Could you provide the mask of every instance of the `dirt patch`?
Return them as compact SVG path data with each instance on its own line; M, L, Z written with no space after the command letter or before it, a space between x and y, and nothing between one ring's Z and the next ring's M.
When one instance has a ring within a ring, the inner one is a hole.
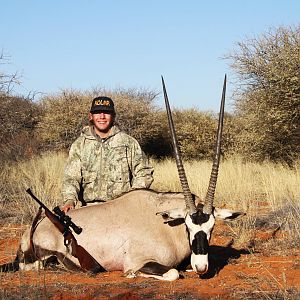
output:
M181 271L181 279L174 282L164 282L148 278L138 278L130 279L123 277L122 272L106 272L91 276L81 273L75 273L58 269L35 271L20 271L13 273L0 273L1 299L132 299L297 299L300 295L300 251L296 249L288 249L281 255L272 256L264 252L253 253L247 249L238 249L231 246L232 241L226 225L218 226L213 235L210 248L210 271L205 275L200 277L192 272ZM12 261L19 244L19 236L24 229L16 225L1 227L0 236L0 264ZM262 242L281 238L280 231L274 237L266 232L256 232L255 238Z

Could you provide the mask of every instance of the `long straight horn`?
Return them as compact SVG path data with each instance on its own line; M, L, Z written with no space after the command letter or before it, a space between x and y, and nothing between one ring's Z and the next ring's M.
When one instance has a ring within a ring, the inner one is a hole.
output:
M205 199L204 207L203 208L203 212L207 214L211 214L212 212L214 198L217 180L219 167L220 158L221 146L222 131L223 127L224 111L225 100L226 88L226 75L225 73L222 95L220 109L218 125L217 134L217 138L216 142L214 155L212 169L210 177L209 185Z
M190 190L185 172L182 161L175 130L171 111L169 103L166 89L164 81L163 76L161 76L162 80L163 90L165 102L167 113L169 126L171 134L174 153L175 158L178 172L182 189L183 191L185 202L190 214L192 214L196 212L196 207Z

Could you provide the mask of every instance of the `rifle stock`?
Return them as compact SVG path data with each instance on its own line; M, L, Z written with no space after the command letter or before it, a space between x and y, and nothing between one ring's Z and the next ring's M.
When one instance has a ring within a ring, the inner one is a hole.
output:
M25 190L32 198L38 202L41 207L44 208L46 217L50 220L59 231L63 234L65 241L65 245L67 246L71 245L72 249L72 255L77 258L80 264L81 268L85 271L95 274L105 270L84 248L77 243L77 241L72 233L69 228L70 224L72 224L72 229L77 228L77 231L81 231L78 233L81 233L82 229L74 224L69 216L66 216L68 220L64 222L64 219L59 218L56 214L53 213L32 193L30 189ZM57 212L57 208L60 210L57 206L55 211ZM60 213L64 214L61 210Z

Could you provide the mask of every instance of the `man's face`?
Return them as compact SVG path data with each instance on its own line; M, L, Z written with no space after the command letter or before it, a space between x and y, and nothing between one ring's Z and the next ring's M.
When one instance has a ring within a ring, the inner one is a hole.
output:
M89 119L94 125L95 131L99 136L103 138L107 136L110 129L114 120L114 116L113 113L105 111L98 111L100 112L93 113L89 113Z

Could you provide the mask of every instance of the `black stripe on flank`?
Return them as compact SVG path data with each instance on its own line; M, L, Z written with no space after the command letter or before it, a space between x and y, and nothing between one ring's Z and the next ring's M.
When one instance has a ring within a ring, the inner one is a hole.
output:
M209 243L208 245L207 235L204 231L200 231L196 233L192 242L192 244L191 249L192 247L192 252L197 255L199 254L204 255L208 253Z
M143 273L153 275L157 275L161 276L167 272L171 269L173 268L171 267L162 265L156 262L148 262L140 269L138 271Z

